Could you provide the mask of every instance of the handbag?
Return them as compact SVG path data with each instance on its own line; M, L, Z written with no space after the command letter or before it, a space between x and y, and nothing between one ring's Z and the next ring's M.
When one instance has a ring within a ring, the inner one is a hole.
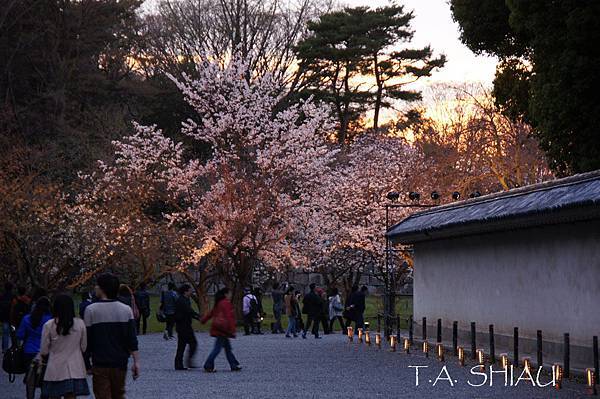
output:
M27 366L25 360L23 346L21 345L14 345L6 351L3 356L3 361L2 366L4 371L8 373L10 382L12 383L16 380L16 375L21 374L25 374L27 371Z
M166 321L166 316L163 310L161 309L159 309L156 313L156 317L158 322L163 323L167 322Z
M46 362L38 359L34 359L31 364L31 366L27 374L26 383L29 387L34 388L41 388L43 382L46 369Z

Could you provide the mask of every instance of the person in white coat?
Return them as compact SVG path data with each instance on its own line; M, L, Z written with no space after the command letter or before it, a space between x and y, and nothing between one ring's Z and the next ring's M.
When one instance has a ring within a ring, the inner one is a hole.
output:
M72 297L62 294L55 298L52 309L53 318L44 324L39 357L43 359L47 357L48 361L42 387L42 397L69 399L79 396L86 396L90 394L86 378L86 367L83 354L87 346L87 339L85 323L80 318L75 318L74 305Z
M333 333L333 326L336 319L338 320L342 330L343 335L345 332L345 326L343 318L343 313L344 307L342 303L341 298L339 294L339 290L337 288L333 288L331 294L329 298L329 321L330 319L329 331Z

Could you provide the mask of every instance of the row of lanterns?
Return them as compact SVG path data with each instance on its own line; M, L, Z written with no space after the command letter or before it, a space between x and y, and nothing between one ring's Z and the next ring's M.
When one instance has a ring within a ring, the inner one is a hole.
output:
M592 395L597 395L596 384L596 378L594 369L588 368L586 371L586 385L588 389L588 393ZM369 323L365 322L365 329L358 328L357 333L357 337L359 344L364 342L371 347L371 337L369 329ZM561 389L563 377L563 369L561 365L556 363L552 367L552 371L556 384L556 389ZM483 349L476 350L476 358L481 371L485 370L485 353ZM437 343L435 349L436 355L439 361L445 361L445 349L443 343ZM465 349L461 346L457 346L458 361L461 366L465 366ZM390 352L397 352L398 341L399 337L395 335L390 335ZM510 365L508 354L502 353L500 356L500 362L503 368L507 369ZM402 347L404 352L410 354L411 343L409 338L405 337L402 340ZM528 357L523 357L523 367L531 376L531 359ZM429 357L430 347L429 341L425 340L422 344L422 351L426 357ZM381 349L381 332L375 332L375 345ZM354 332L353 327L349 326L347 330L348 338L349 342L353 342L354 336Z

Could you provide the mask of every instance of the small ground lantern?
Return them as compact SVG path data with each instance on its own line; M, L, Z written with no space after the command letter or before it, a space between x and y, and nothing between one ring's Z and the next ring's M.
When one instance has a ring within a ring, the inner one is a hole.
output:
M529 357L524 357L523 360L523 366L524 370L527 370L530 375L531 373L531 361Z
M429 344L427 340L425 340L422 345L422 350L426 357L428 357L429 353Z
M556 390L561 389L562 385L563 371L562 367L558 364L553 364L552 369Z
M460 365L463 366L465 365L465 354L464 349L462 346L458 346L457 349L458 358L459 362Z
M381 348L381 333L377 332L376 334L375 332L375 343L378 348Z
M358 328L358 342L361 343L363 342L363 330L362 328Z
M444 361L444 347L442 343L438 343L436 347L436 351L437 357L439 361Z
M410 342L409 338L404 338L403 341L403 347L404 351L408 354L410 353Z
M587 390L589 395L597 395L596 384L596 380L595 382L596 377L595 374L594 369L590 368L586 368L586 376Z
M396 352L397 340L397 336L393 335L391 335L390 338L390 348L391 352Z
M368 329L367 329L364 334L365 338L365 343L370 346L371 344L370 333Z
M348 338L349 342L352 342L353 340L353 327L349 326L347 329Z
M503 369L507 370L509 366L509 359L507 354L506 353L502 353L500 356L500 358L501 364Z
M485 370L485 360L484 353L483 349L478 349L476 352L477 358L480 368L481 371Z

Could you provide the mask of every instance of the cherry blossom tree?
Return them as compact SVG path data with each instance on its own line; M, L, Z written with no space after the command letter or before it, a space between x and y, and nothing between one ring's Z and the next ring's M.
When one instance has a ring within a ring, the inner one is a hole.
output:
M115 235L111 245L117 247L127 241L123 247L140 255L149 253L144 249L151 237L167 235L163 229L176 229L179 250L165 251L180 265L195 264L212 251L218 254L213 265L222 282L233 288L236 300L241 300L241 289L250 283L254 268L259 263L279 267L292 259L291 238L295 211L306 199L304 193L310 192L321 183L322 178L337 152L326 139L333 126L328 112L310 100L279 110L282 94L275 80L268 74L248 81L244 60L234 59L225 66L210 62L204 63L198 72L199 78L176 81L186 100L196 112L195 118L182 122L182 132L196 141L211 144L211 155L205 160L186 150L183 144L174 142L155 127L136 126L136 134L115 143L115 160L111 164L100 163L98 173L85 177L93 188L79 200L89 205L100 218L114 223L108 230ZM114 201L116 212L105 214L99 209L108 203ZM147 210L154 205L157 209L155 217L165 221L161 224L149 223L153 213Z

